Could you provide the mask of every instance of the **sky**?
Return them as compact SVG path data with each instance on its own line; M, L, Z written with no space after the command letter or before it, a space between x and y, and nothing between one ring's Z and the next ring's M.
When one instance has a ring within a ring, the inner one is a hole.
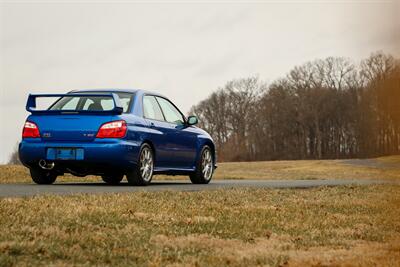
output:
M355 63L376 51L383 51L400 58L400 1L316 1L266 2L262 1L176 2L86 1L82 2L18 1L0 1L0 164L6 163L11 153L21 138L21 130L28 113L24 110L28 93L62 93L75 89L102 88L140 88L159 92L167 96L185 113L194 105L230 80L256 75L268 82L283 76L293 67L314 59L332 56L341 56L353 59Z

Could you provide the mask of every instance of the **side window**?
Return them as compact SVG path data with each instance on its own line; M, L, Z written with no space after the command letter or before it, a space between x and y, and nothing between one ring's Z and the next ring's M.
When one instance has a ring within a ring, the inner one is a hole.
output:
M144 117L149 119L153 119L163 121L164 119L160 108L154 96L144 96L143 99L143 105Z
M157 97L157 100L160 105L161 108L165 117L165 120L168 122L180 125L184 124L184 119L182 115L172 103L165 99L160 97Z

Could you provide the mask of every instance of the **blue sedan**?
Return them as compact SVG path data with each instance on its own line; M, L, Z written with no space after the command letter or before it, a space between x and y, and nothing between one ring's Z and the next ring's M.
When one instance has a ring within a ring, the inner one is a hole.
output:
M119 184L125 175L130 185L149 185L154 174L187 175L194 184L206 184L210 182L216 167L216 149L210 134L195 126L199 120L194 116L185 117L179 109L167 98L159 94L140 90L85 90L83 91L73 91L66 94L41 94L29 95L26 108L31 114L27 119L23 129L22 140L19 146L19 156L22 163L30 169L32 180L38 184L52 184L58 176L68 173L81 177L88 175L100 175L107 184ZM58 98L50 107L42 110L36 108L36 98L53 97Z

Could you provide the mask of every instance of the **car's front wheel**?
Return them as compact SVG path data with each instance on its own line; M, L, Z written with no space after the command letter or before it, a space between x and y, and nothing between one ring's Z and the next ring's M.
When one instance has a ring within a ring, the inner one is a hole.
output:
M30 171L31 177L33 181L37 184L50 184L54 183L57 177L57 175L54 171L44 170L33 168L31 168Z
M115 185L119 184L122 180L123 178L123 174L105 174L107 175L102 175L102 180L106 183L111 185Z
M190 175L190 179L193 184L208 184L211 180L214 170L214 162L212 150L208 145L204 146L202 150L198 161L196 165L196 171L192 174Z
M151 182L153 174L154 166L154 154L152 148L146 143L142 145L140 151L138 161L134 169L127 173L127 179L129 184L143 186L147 185Z

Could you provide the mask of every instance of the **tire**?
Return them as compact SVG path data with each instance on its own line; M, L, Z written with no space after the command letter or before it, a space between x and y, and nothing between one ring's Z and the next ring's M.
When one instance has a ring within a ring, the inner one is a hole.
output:
M154 153L152 149L149 144L145 143L141 146L137 163L135 168L127 173L127 177L128 183L132 185L143 186L150 184L153 175L154 165Z
M57 177L57 175L54 171L50 171L38 169L31 168L30 171L31 177L34 183L35 182L37 184L50 184L54 183Z
M197 163L196 164L196 171L190 175L190 179L193 184L207 184L211 181L214 170L214 157L212 151L210 147L206 145L207 146L204 146L200 154L200 156ZM207 167L207 170L204 169Z
M122 174L118 174L110 175L106 174L108 175L103 175L101 176L103 181L108 184L111 185L115 185L119 184L122 180L124 175Z

